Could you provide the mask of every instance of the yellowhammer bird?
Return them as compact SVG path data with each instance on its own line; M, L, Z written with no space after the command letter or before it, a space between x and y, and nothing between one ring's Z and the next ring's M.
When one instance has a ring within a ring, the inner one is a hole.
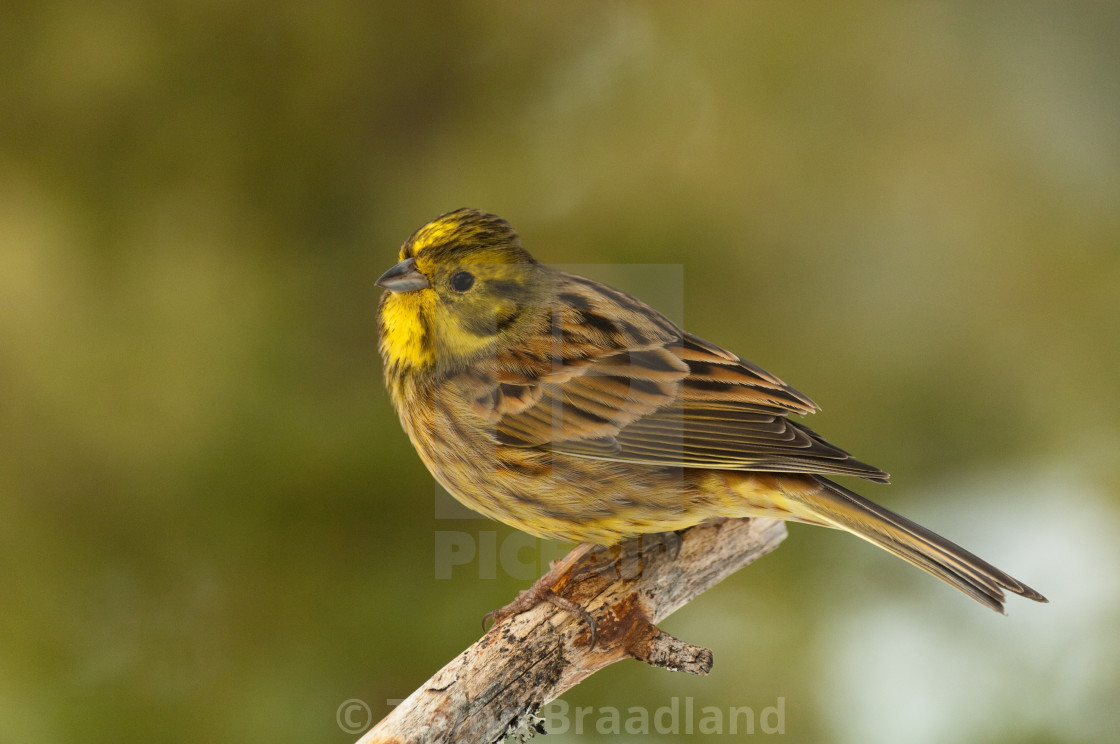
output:
M636 298L595 281L548 268L528 254L508 222L488 213L464 209L444 214L415 232L400 249L399 262L376 282L386 291L379 307L380 342L389 393L406 432L431 473L455 497L473 510L537 536L609 545L640 534L674 531L719 517L769 516L843 529L885 549L950 584L993 610L1003 612L1006 590L1045 603L1043 595L953 543L823 477L837 475L887 482L887 473L855 459L788 415L813 413L818 407L806 396L744 359L685 331Z

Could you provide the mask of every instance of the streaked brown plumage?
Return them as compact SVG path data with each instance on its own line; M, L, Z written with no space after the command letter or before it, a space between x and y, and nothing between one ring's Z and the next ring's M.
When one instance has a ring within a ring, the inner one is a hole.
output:
M683 330L638 299L592 280L551 269L533 260L505 220L482 212L461 210L443 215L416 232L400 250L401 262L378 281L386 290L378 313L387 385L406 432L431 472L455 497L474 510L538 536L610 544L638 534L676 530L719 517L770 516L845 529L913 563L997 611L1002 611L1006 590L1043 602L1039 593L949 541L823 477L854 476L887 483L887 473L855 459L788 415L813 413L818 407L807 397L750 362Z

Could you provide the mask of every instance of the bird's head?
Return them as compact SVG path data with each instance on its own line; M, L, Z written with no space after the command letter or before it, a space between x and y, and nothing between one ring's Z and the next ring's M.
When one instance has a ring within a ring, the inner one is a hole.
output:
M455 368L482 354L493 352L504 340L513 339L529 319L532 309L541 307L547 284L544 269L523 248L517 234L505 220L482 211L462 209L444 214L419 229L404 243L399 254L400 262L383 274L376 283L385 290L379 311L381 350L388 369Z

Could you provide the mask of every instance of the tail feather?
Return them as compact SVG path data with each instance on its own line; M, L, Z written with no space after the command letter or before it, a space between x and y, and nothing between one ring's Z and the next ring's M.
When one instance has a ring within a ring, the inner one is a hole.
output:
M1043 595L968 551L935 533L858 495L824 478L814 477L804 481L806 488L782 489L792 501L807 511L813 519L848 531L892 553L935 576L997 612L1004 613L1005 590L1039 602L1048 602Z

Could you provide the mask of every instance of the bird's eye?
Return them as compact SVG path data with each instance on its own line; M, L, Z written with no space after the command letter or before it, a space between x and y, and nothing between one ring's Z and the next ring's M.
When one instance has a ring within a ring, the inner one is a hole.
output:
M455 274L451 279L451 287L458 292L465 292L473 286L475 278L470 272L462 271Z

